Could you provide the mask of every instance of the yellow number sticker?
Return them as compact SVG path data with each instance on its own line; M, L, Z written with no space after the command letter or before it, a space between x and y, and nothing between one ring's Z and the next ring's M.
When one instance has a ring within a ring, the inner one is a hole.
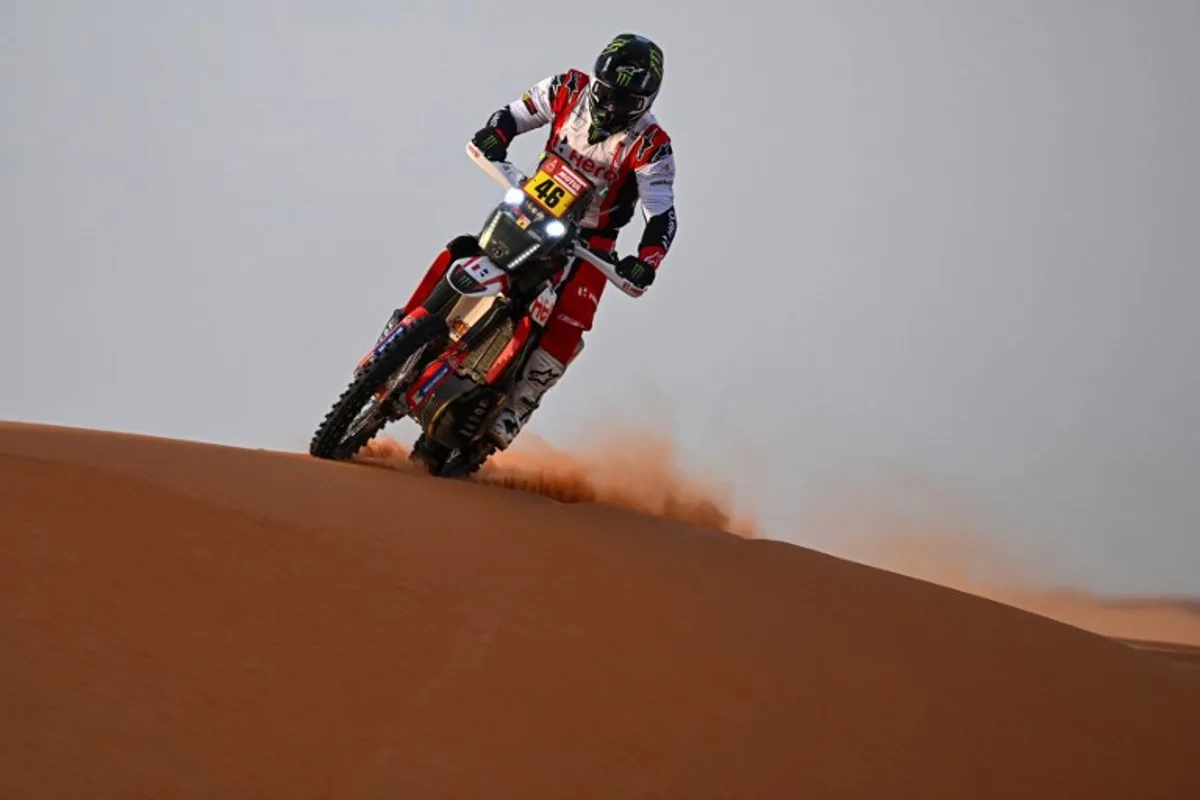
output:
M586 188L584 181L572 171L557 156L551 156L544 161L535 175L524 184L524 192L556 218L562 217L570 208Z

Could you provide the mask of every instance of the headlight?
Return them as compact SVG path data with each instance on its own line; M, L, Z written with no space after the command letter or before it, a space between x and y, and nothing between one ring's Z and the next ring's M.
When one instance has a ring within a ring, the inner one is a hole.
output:
M504 197L506 203L513 206L519 206L523 202L524 194L520 189L514 187L509 189L508 189Z
M561 237L566 231L566 226L561 221L555 220L550 220L545 226L544 230L547 235L551 237Z

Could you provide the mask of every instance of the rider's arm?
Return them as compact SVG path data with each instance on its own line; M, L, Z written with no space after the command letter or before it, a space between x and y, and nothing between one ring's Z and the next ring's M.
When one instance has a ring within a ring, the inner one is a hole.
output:
M500 131L508 143L517 135L545 126L569 108L587 84L587 75L575 70L545 77L528 89L520 98L497 110L489 120L488 125Z
M654 128L640 141L634 155L634 169L644 216L646 223L639 246L638 258L657 269L669 250L677 230L677 219L674 204L674 182L676 171L675 161L669 136L659 128Z

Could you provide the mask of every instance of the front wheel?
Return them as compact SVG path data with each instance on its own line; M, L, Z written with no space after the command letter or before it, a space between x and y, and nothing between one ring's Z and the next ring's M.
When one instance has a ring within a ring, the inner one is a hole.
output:
M391 341L379 355L359 372L329 411L312 438L309 451L313 457L334 460L350 459L389 422L395 418L393 394L407 383L430 360L423 355L441 348L448 333L445 321L439 317L427 315Z

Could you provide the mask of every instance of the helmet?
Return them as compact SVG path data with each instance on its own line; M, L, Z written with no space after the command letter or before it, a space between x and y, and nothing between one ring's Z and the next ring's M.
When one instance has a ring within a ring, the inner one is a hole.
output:
M659 91L663 76L663 54L660 47L645 37L627 33L616 36L601 52L594 65L594 76L589 88L589 109L592 121L589 139L598 141L615 132L627 127L649 111Z

